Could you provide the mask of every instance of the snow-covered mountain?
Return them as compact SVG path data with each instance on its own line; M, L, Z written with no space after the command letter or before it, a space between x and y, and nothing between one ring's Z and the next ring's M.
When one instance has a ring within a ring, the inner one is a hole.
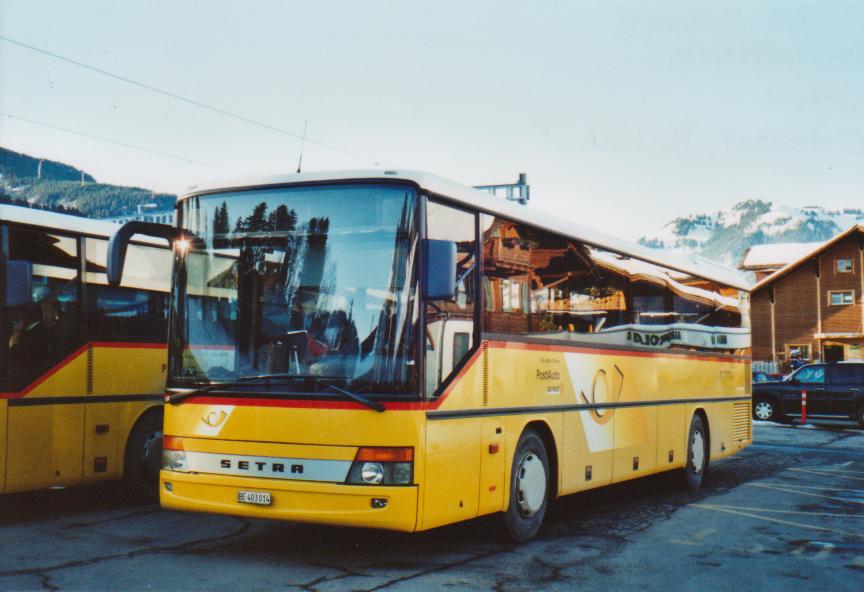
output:
M699 254L732 267L736 267L743 252L751 245L788 242L819 242L827 240L855 224L864 224L864 209L854 208L831 210L820 206L792 207L759 200L749 200L738 203L729 209L706 214L698 214L677 218L667 224L656 234L643 237L638 241L642 244L654 248Z

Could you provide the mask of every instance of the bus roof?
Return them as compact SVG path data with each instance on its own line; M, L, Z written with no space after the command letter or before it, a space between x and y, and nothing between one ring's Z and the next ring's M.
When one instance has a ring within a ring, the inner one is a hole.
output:
M744 276L736 271L699 256L674 254L645 247L616 238L605 233L538 212L529 208L426 172L407 170L349 170L350 171L315 172L255 177L203 186L193 186L178 202L193 196L217 192L259 189L276 186L310 183L381 180L385 181L402 180L415 184L422 189L468 207L560 234L593 246L660 265L701 278L739 289L749 291L750 285Z
M110 237L113 232L119 228L117 224L105 221L27 207L3 204L0 208L0 221L17 223L54 229L63 230L98 236Z
M100 237L110 238L122 225L111 222L21 206L5 204L0 204L0 223L8 222L40 227L49 230ZM135 241L163 246L167 243L163 240L136 234Z

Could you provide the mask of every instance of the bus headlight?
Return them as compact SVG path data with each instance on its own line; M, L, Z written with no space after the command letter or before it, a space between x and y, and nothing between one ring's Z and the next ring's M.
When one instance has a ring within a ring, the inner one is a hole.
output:
M361 477L364 482L370 484L380 484L384 478L384 469L381 463L373 462L364 462L361 467Z
M162 468L166 470L185 472L189 471L186 453L182 438L167 435L163 436L162 449Z
M350 484L367 485L410 485L413 481L413 448L403 447L398 448L370 447L360 447L351 466L346 482Z
M185 451L179 450L163 450L162 455L162 469L183 472L188 472L188 465Z

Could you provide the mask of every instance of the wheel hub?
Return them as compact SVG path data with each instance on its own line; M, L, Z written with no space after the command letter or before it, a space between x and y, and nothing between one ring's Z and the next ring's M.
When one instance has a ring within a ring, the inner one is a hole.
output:
M519 508L524 516L531 516L540 510L545 499L547 479L545 468L542 461L535 454L529 453L522 458L517 471L517 496Z
M704 445L704 438L700 431L695 431L690 444L691 454L691 464L694 471L697 474L701 472L704 465L705 456Z
M758 418L762 420L766 420L770 418L773 414L773 410L772 405L768 403L763 401L759 401L755 406L754 410L755 414Z

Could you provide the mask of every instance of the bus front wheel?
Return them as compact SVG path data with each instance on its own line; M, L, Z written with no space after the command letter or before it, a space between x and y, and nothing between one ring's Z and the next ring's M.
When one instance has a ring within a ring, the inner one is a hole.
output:
M687 452L682 477L682 483L686 489L696 490L700 488L708 466L709 456L709 442L707 434L707 429L700 415L694 414L692 418L688 435Z
M511 474L509 504L504 516L506 526L512 538L519 542L524 542L534 537L543 522L549 499L549 480L550 472L547 451L541 438L534 430L527 430L521 436L514 455Z
M142 417L136 424L130 434L125 452L124 483L130 495L139 501L153 502L158 500L158 487L159 471L161 467L161 455L163 431L162 414L151 412Z

